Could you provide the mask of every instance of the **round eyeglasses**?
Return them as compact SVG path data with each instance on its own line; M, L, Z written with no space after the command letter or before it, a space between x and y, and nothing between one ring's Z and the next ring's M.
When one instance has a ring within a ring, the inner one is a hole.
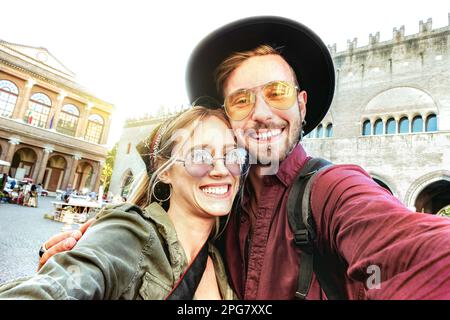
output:
M247 160L247 151L242 148L236 148L229 151L222 157L218 157L214 158L208 150L202 149L194 149L188 154L184 160L178 158L175 162L183 163L186 170L191 176L198 177L206 176L214 167L214 162L217 160L223 160L225 166L233 176L239 176L245 173L244 170Z

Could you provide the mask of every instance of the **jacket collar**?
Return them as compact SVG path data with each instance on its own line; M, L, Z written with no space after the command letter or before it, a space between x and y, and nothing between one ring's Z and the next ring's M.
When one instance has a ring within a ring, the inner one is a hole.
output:
M182 246L177 237L176 231L174 226L167 213L157 202L154 202L145 208L144 213L146 217L153 221L157 230L159 234L166 243L169 255L170 262L173 268L174 272L174 278L179 279L188 265L187 257Z
M144 213L146 217L154 222L158 232L167 244L171 265L174 266L174 278L179 279L188 265L186 256L184 250L178 240L175 228L167 213L157 202L154 202L145 208ZM224 265L219 252L212 243L208 242L208 252L212 259L216 271L216 276L223 299L232 299L236 298L228 282Z

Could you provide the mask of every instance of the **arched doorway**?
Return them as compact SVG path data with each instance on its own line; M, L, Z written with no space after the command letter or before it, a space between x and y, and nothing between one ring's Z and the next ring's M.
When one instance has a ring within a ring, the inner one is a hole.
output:
M35 165L37 160L37 156L36 152L32 149L27 147L25 147L16 151L14 154L9 173L10 176L18 180L22 180L24 178L32 178L35 169Z
M74 189L80 192L86 192L90 191L92 182L93 172L94 171L92 165L88 162L83 162L78 165L75 173L75 177L72 185Z
M126 171L122 178L121 183L120 193L122 197L128 197L129 194L131 189L132 184L134 180L134 177L132 172L130 169Z
M60 189L64 175L66 169L67 163L64 157L60 155L55 155L48 159L46 170L44 174L43 181L44 188L48 190L53 192Z
M392 190L390 189L388 185L379 179L375 178L372 179L379 185L388 191L392 194L393 194Z
M450 205L450 180L438 180L424 187L418 195L415 201L416 212L423 212L435 214L448 205Z

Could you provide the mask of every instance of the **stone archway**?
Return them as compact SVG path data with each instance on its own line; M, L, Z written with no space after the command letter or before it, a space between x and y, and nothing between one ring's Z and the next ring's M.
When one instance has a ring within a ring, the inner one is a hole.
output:
M369 173L374 181L379 185L387 190L394 196L399 199L399 195L396 187L395 186L395 185L391 179L387 178L384 176L374 172L369 172Z
M373 178L373 179L378 185L382 187L388 191L392 194L393 194L392 190L390 189L388 185L381 180L377 179L378 178Z
M416 211L429 213L436 214L442 209L450 204L450 179L448 180L439 180L431 183L421 190L416 199L415 202Z
M446 170L438 170L425 175L417 179L410 187L407 192L405 196L405 204L412 210L421 212L423 208L426 213L426 198L434 199L439 193L436 188L444 186L445 189L446 185L446 182L450 182L450 171ZM421 206L425 206L421 208L417 208L416 204ZM426 192L421 195L422 191ZM423 198L419 198L420 195ZM419 201L417 204L417 199ZM437 182L437 184L433 183ZM436 209L439 210L440 208Z
M91 163L86 161L82 161L84 162L79 163L77 167L75 172L75 176L72 184L73 188L79 192L87 191L85 190L89 188L88 192L90 189L94 172L94 169Z
M65 172L67 168L67 162L65 158L61 155L52 155L47 162L47 163L43 179L43 184L44 188L48 190L53 192L61 188L62 182Z
M367 102L362 105L361 112L365 115L376 115L378 116L384 114L396 113L400 110L410 110L412 106L416 112L427 111L431 111L437 114L439 113L439 109L435 99L431 95L430 93L425 91L424 89L411 86L398 86L384 89L368 99Z
M27 147L23 147L15 151L9 172L9 175L21 181L24 178L32 178L35 170L38 170L35 168L38 158L37 153L31 148Z

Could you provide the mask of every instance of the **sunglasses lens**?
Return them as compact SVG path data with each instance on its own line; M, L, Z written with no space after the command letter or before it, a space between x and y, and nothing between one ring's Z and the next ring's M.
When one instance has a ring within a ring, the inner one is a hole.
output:
M225 164L230 173L234 176L238 176L242 174L242 170L244 167L246 162L247 154L246 150L242 148L237 148L227 153L225 157Z
M212 164L213 160L211 154L205 150L193 150L186 158L185 163L185 167L188 173L192 176L196 177L200 177L206 175L212 168Z
M212 169L212 165L204 164L192 164L188 165L187 162L185 166L187 172L192 176L195 177L202 177L206 175Z
M225 109L228 116L233 120L241 120L245 118L251 111L254 104L254 96L252 92L248 90L240 90L233 93L228 96L225 100Z
M297 88L288 82L280 81L274 81L265 85L262 89L262 94L266 103L271 107L283 110L291 108L296 100L297 96ZM225 111L230 119L238 121L247 117L252 110L255 104L255 93L252 91L256 88L252 89L239 90L228 95L225 100Z
M214 161L213 157L208 151L204 150L194 150L186 157L185 164L185 168L188 173L194 177L202 177L209 173L214 167L213 163ZM225 165L229 172L234 176L239 176L244 173L242 171L245 166L247 158L247 151L242 148L236 148L226 153L225 158Z
M272 107L283 110L288 109L293 105L296 100L297 92L296 88L292 85L283 81L276 81L268 84L264 87L263 91L263 95L267 103Z

